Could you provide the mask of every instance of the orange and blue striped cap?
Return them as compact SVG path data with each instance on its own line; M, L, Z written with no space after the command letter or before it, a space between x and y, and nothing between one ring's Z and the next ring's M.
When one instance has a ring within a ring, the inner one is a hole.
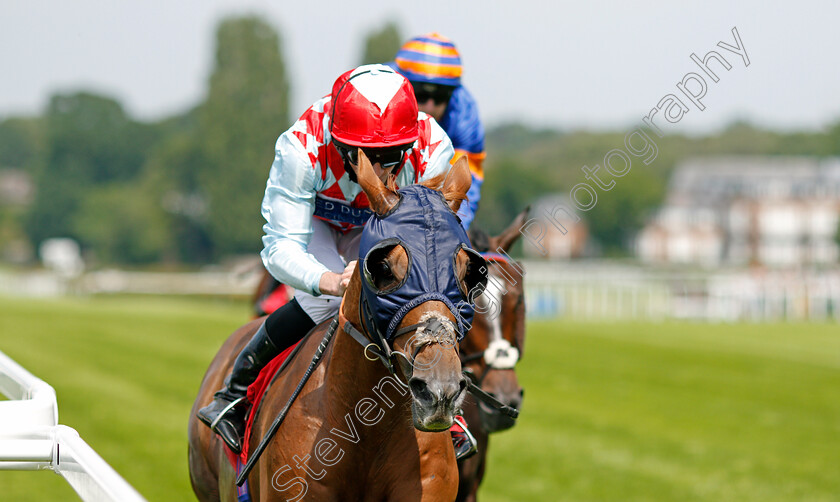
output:
M435 32L416 37L406 42L396 55L395 62L400 72L404 74L407 79L414 82L424 82L442 85L459 86L462 72L462 65L460 56L452 41Z

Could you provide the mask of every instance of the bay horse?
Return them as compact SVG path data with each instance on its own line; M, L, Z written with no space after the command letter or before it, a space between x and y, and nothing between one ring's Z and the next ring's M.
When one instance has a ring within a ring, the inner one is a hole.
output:
M403 291L417 279L416 268L445 247L446 226L456 226L468 243L455 214L471 183L466 160L456 162L447 175L396 191L392 183L386 187L374 173L369 161L360 150L357 177L375 214L363 231L360 260L342 300L332 341L323 351L323 358L288 411L284 421L247 478L252 500L383 501L389 500L426 502L455 500L459 476L449 429L464 398L467 383L461 371L456 335L466 329L458 311L447 301L454 287L464 298L487 279L483 258L464 244L452 249L452 255L424 280L439 283L441 270L447 271L446 296L422 295L402 304L403 316L383 338L377 323L383 308L369 310L370 291L379 296ZM189 420L189 464L192 487L200 501L236 501L235 471L226 457L223 441L196 418L196 410L210 402L232 366L233 360L262 322L259 318L237 329L222 346L204 377ZM323 336L330 320L313 329L301 343L297 354L265 393L253 423L248 448L252 452L305 373L314 353L328 341ZM426 237L410 242L386 238L362 256L366 236L371 226L412 210L418 216L403 225ZM426 197L426 206L416 204L411 197ZM443 207L442 211L431 211L422 207Z
M524 209L500 235L488 238L483 232L472 229L470 235L474 248L482 252L487 260L490 277L482 294L475 299L475 318L468 335L461 343L461 361L466 371L472 374L482 389L503 403L516 409L520 408L524 392L519 384L515 370L515 365L521 357L524 349L525 331L524 276L521 266L507 256L508 251L521 235L520 230L527 219L528 209ZM490 433L509 429L516 423L512 418L476 400L472 395L468 394L463 404L463 414L477 441L478 453L471 457L458 461L459 475L459 486L456 502L476 502L478 489L486 472Z

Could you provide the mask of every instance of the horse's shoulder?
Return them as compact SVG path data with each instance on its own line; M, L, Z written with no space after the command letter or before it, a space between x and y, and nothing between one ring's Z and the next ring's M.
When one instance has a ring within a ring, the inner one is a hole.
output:
M299 383L306 370L308 369L329 325L329 319L315 327L301 340L300 344L290 355L288 360L280 367L278 372L273 376L265 392L261 405L267 402L267 398L278 399L285 401ZM307 387L312 385L319 386L322 379L321 372L328 358L326 354L321 360L307 383Z

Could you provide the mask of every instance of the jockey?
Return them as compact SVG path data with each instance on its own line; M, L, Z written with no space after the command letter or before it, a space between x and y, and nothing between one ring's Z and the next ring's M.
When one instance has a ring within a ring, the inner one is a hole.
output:
M460 206L458 213L465 231L469 229L479 205L481 186L483 182L484 140L484 130L478 115L478 109L474 98L460 82L462 67L459 53L451 41L437 33L431 33L408 40L397 54L394 62L386 63L392 68L403 74L411 83L421 111L433 117L452 141L455 152L452 162L464 154L468 158L472 184L467 195L468 201ZM275 280L256 300L255 310L258 317L270 312L287 301L287 289L279 281Z
M481 186L483 182L484 140L484 129L478 115L477 105L473 97L461 83L462 65L459 53L451 40L437 33L430 33L408 40L400 49L390 66L404 75L412 83L420 111L432 116L440 125L451 139L455 152L452 162L464 154L467 158L471 172L472 184L468 193L468 204L462 204L458 214L465 229L468 230L478 208Z
M418 183L448 171L454 151L450 140L435 120L419 110L409 81L386 65L365 65L344 73L334 83L331 94L315 102L292 127L278 138L261 208L265 220L262 257L266 269L278 280L295 288L294 298L269 316L235 360L231 374L211 404L197 411L198 418L217 432L233 452L240 453L248 407L246 396L248 386L255 381L261 369L282 351L300 341L314 326L336 315L355 267L363 226L371 214L367 197L357 182L354 169L358 162L357 148L363 148L377 175L384 181L394 176L397 187ZM475 441L469 432L454 428L452 433L458 457L474 453Z

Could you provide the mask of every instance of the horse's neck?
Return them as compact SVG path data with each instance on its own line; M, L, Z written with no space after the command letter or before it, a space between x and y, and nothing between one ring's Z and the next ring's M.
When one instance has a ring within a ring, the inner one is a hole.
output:
M342 417L348 414L358 423L371 422L378 416L384 414L376 424L363 427L366 433L375 427L381 429L377 431L376 436L384 436L383 430L394 430L392 424L411 423L410 407L406 405L410 397L410 393L397 377L390 375L382 362L377 358L372 361L365 358L364 347L343 330L345 322L349 322L358 329L362 327L360 317L359 302L361 298L361 285L358 274L354 274L346 291L340 307L339 328L334 338L329 366L326 372L325 379L330 400L328 404L333 409L334 415Z
M372 361L365 358L363 346L343 329L344 322L349 321L358 327L358 315L347 318L343 315L345 305L342 305L342 314L339 327L334 337L329 363L324 379L330 414L338 418L343 427L348 420L353 422L361 437L376 438L373 443L388 441L391 435L405 433L414 429L394 425L411 424L411 412L409 407L410 392L397 377L390 374L378 358Z
M355 340L341 326L336 333L329 366L325 376L331 398L336 399L330 403L344 403L354 406L366 398L381 402L383 393L380 385L385 378L388 387L385 392L390 401L404 401L409 394L405 386L400 386L396 391L391 384L398 384L397 376L391 376L381 361L377 358L372 361L364 357L364 347ZM388 408L386 400L386 412Z

